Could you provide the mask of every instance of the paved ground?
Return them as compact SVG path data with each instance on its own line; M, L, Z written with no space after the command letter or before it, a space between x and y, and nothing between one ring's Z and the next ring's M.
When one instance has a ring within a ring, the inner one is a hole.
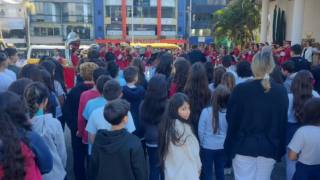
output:
M68 127L66 125L65 133L64 131L65 137L66 145L68 157L67 165L66 169L68 176L69 180L75 180L74 174L73 171L73 158L72 153L71 142L70 131ZM284 158L281 163L278 163L276 164L271 177L271 180L286 180L285 162ZM234 180L233 174L231 175L225 176L225 180ZM212 179L215 180L215 178Z

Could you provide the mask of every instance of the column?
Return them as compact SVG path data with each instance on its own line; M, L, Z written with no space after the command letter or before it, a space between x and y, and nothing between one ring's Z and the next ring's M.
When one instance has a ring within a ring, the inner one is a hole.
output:
M291 43L292 45L297 44L301 44L302 37L303 31L303 22L304 16L305 0L295 0L294 3L293 19L292 32L292 38L291 36L292 43Z
M123 35L123 39L126 39L127 32L126 31L126 0L122 0L122 21ZM132 31L133 33L133 30Z
M159 40L161 37L161 17L162 19L161 10L161 0L157 0L157 36Z
M267 42L267 32L268 22L269 6L270 0L262 0L262 5L261 22L261 29L260 38L260 42L263 43Z

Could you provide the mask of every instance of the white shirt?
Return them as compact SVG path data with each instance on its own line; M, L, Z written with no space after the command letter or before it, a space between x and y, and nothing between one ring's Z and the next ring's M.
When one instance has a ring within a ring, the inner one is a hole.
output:
M58 98L59 97L66 94L64 93L66 92L64 92L62 87L59 81L55 80L54 81L55 94Z
M103 113L105 107L104 106L95 110L91 113L90 117L86 126L86 130L91 134L97 134L97 131L101 129L105 129L110 130L111 128L111 124L105 120ZM124 128L125 128L131 133L136 130L134 123L134 122L131 114L129 110L129 118L127 124L125 124Z
M306 47L305 46L302 52L301 57L303 57L304 56L306 60L307 58L308 62L312 62L313 59L312 58L313 49L310 45L309 49L308 47L306 51L305 51ZM304 54L305 53L305 56Z
M252 77L244 78L239 77L237 81L236 79L236 85L244 82L249 79L254 79L254 77L250 76Z
M6 74L2 72L0 72L0 92L4 92L7 91L8 88L12 82L14 82L12 78Z
M320 127L318 126L307 125L302 127L297 130L288 146L291 150L297 153L299 153L299 156L298 161L299 161L304 164L309 165L319 165L320 163Z
M234 75L235 79L236 82L238 80L238 76L236 72L230 69L226 69L226 72L230 72Z
M17 78L16 74L12 71L8 69L7 70L6 68L4 73L10 77L11 77L14 82L15 80L16 82Z

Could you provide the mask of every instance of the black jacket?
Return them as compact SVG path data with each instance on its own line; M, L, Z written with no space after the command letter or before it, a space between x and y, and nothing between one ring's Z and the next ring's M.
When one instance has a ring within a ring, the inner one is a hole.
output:
M289 59L287 59L293 61L295 64L295 72L298 72L302 70L309 70L309 71L311 70L310 63L305 58L301 57L293 57Z
M289 103L286 89L282 85L272 82L271 82L271 88L269 92L265 93L260 80L253 80L255 81L238 84L232 92L227 108L226 119L228 123L228 128L224 148L228 159L233 159L237 154L247 156L256 157L261 156L267 158L271 158L279 162L286 152L286 147L287 115Z
M197 62L203 63L206 62L206 54L202 52L197 50L193 50L192 52L186 53L189 55L190 59L190 64L192 65Z
M320 64L319 66L313 69L311 70L313 71L311 71L313 75L316 82L314 85L314 90L318 92L320 95Z
M139 138L134 135L130 134L126 129L124 129L114 131L102 130L98 130L92 149L91 159L89 168L90 180L103 180L107 179L114 180L147 180L147 174L146 165L145 161L144 154Z

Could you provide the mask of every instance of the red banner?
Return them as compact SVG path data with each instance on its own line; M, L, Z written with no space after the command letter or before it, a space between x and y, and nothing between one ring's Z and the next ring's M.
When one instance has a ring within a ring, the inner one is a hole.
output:
M65 80L66 88L69 89L73 88L75 83L75 68L73 67L63 67L64 75Z

